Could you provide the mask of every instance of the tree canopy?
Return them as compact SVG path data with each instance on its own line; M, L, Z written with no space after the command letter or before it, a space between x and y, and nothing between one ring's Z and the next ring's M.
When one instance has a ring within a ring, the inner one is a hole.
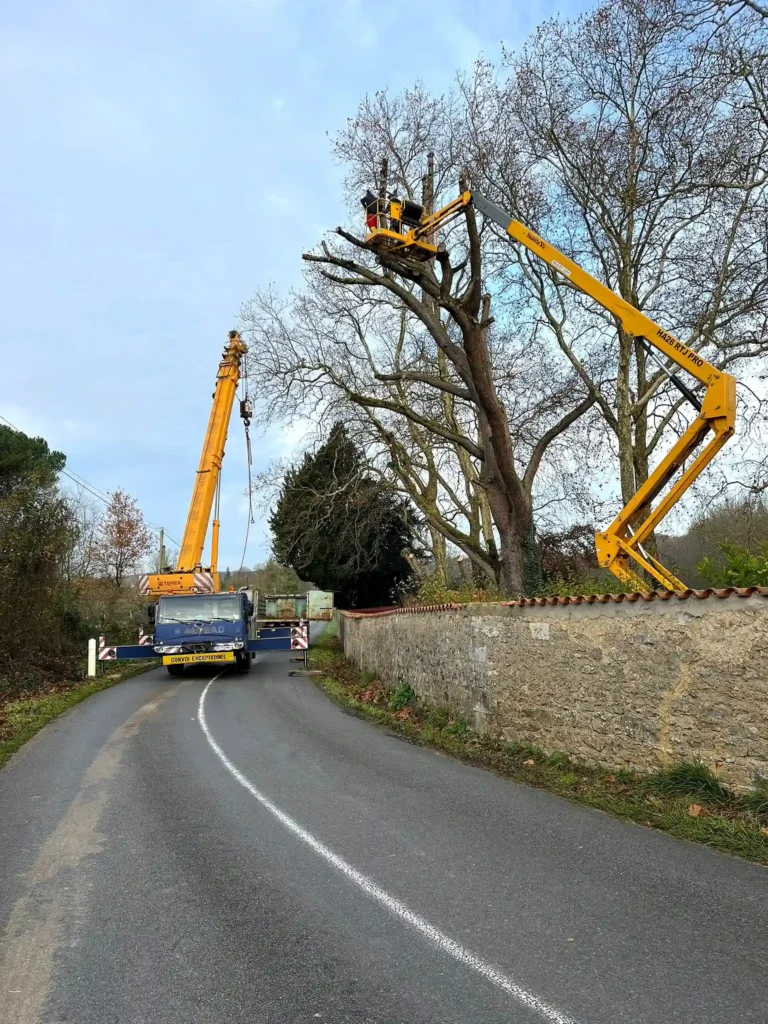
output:
M114 493L106 511L85 501L84 495L61 489L58 477L66 462L65 454L51 449L44 439L0 426L0 605L4 614L4 629L0 639L0 701L19 692L76 678L81 671L87 637L108 632L112 641L135 640L137 616L141 603L134 588L124 587L126 573L138 568L149 543L149 533L134 500L120 490Z
M51 451L46 441L42 437L33 438L0 424L0 497L7 497L20 486L47 487L52 486L56 481L58 473L63 469L66 462L65 455L57 451Z
M364 607L391 603L396 589L411 573L405 553L413 544L413 518L408 503L380 478L371 473L362 452L350 438L344 424L336 423L327 440L314 454L306 454L299 465L287 471L270 523L274 538L274 554L281 564L291 566L303 579L312 579L319 588L335 591L339 607Z
M34 438L0 426L0 601L4 614L4 626L0 647L0 693L7 687L3 680L23 672L33 676L36 669L44 672L72 654L76 635L71 628L73 617L73 592L65 580L64 564L74 540L74 524L69 506L55 487L58 473L65 465L65 455L51 450L43 438Z

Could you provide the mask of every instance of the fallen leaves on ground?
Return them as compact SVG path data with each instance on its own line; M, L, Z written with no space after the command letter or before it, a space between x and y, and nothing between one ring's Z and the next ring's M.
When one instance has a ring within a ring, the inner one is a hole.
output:
M383 705L389 698L389 694L381 682L376 680L367 685L363 691L359 695L358 699L364 703L376 705Z
M530 766L535 765L535 760L533 759L527 759L522 763L526 766Z
M694 817L700 817L709 816L709 812L705 808L698 804L691 804L688 808L687 812L689 816Z

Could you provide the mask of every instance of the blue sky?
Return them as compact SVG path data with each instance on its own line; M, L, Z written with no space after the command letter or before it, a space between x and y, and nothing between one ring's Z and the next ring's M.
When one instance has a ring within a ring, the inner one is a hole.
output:
M282 0L76 0L61 2L5 0L0 15L0 106L3 111L0 170L0 207L4 228L0 242L2 368L0 415L66 453L70 467L105 492L121 487L137 498L148 519L180 538L201 445L220 351L240 305L257 287L272 282L287 288L300 278L300 255L342 216L341 170L331 159L327 137L352 115L362 94L386 87L397 90L420 78L433 90L448 88L457 69L468 67L479 53L495 57L502 41L513 46L556 9L572 14L582 3L419 0L389 2ZM245 457L240 422L234 416L223 476L221 567L240 565L245 525ZM278 432L254 439L255 471L291 451L295 436ZM268 532L261 521L251 532L247 565L267 555Z

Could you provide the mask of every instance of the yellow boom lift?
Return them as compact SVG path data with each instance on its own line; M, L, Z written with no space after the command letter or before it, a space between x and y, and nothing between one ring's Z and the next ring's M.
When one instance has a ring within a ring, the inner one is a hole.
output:
M426 214L418 204L408 201L376 199L367 208L368 233L365 241L373 250L385 250L399 257L420 261L432 259L438 251L436 230L455 218L470 204L505 230L512 240L521 244L614 316L625 332L636 339L698 413L695 419L610 525L595 537L599 564L611 570L619 579L645 591L649 586L633 567L633 562L670 591L685 591L685 585L643 548L643 544L734 432L736 411L735 378L704 361L701 356L635 308L530 229L478 193L466 191L434 214ZM706 388L700 400L664 362L661 355L690 374ZM711 432L708 442L686 467L686 463ZM682 469L681 473L663 496L659 495Z
M219 366L211 410L175 573L163 572L144 577L142 591L150 596L220 592L220 581L217 567L219 535L218 507L221 470L230 418L241 373L241 364L247 349L238 332L229 331L229 341L223 353ZM207 530L215 501L215 508L212 532L210 566L204 567L202 562ZM240 413L247 424L251 411L248 399L240 403Z

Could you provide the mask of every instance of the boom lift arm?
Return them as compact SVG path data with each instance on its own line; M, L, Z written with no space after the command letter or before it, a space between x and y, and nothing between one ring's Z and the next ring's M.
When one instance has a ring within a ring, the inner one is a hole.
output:
M375 225L365 239L372 248L383 248L393 254L419 260L430 259L437 251L435 230L454 219L470 204L505 230L509 237L532 252L614 316L628 335L635 337L698 413L695 419L606 530L595 536L599 564L611 570L619 579L645 591L648 586L632 565L632 561L670 591L685 590L686 586L643 548L643 544L734 432L736 411L735 378L704 361L695 350L689 348L519 221L510 216L479 193L466 191L440 210L419 219L402 217L403 204L377 200ZM660 359L657 352L692 375L706 388L701 401ZM682 468L711 431L713 435L687 468ZM680 469L682 473L654 507L653 503ZM413 225L407 232L403 227Z
M229 332L229 340L219 365L213 401L175 572L149 575L146 592L151 595L194 593L200 591L219 591L220 584L217 566L219 533L218 498L221 470L230 418L240 377L242 360L248 348L235 330ZM211 566L204 569L202 562L205 540L215 500L216 506L213 523L211 549ZM241 407L241 416L248 417L249 409Z

